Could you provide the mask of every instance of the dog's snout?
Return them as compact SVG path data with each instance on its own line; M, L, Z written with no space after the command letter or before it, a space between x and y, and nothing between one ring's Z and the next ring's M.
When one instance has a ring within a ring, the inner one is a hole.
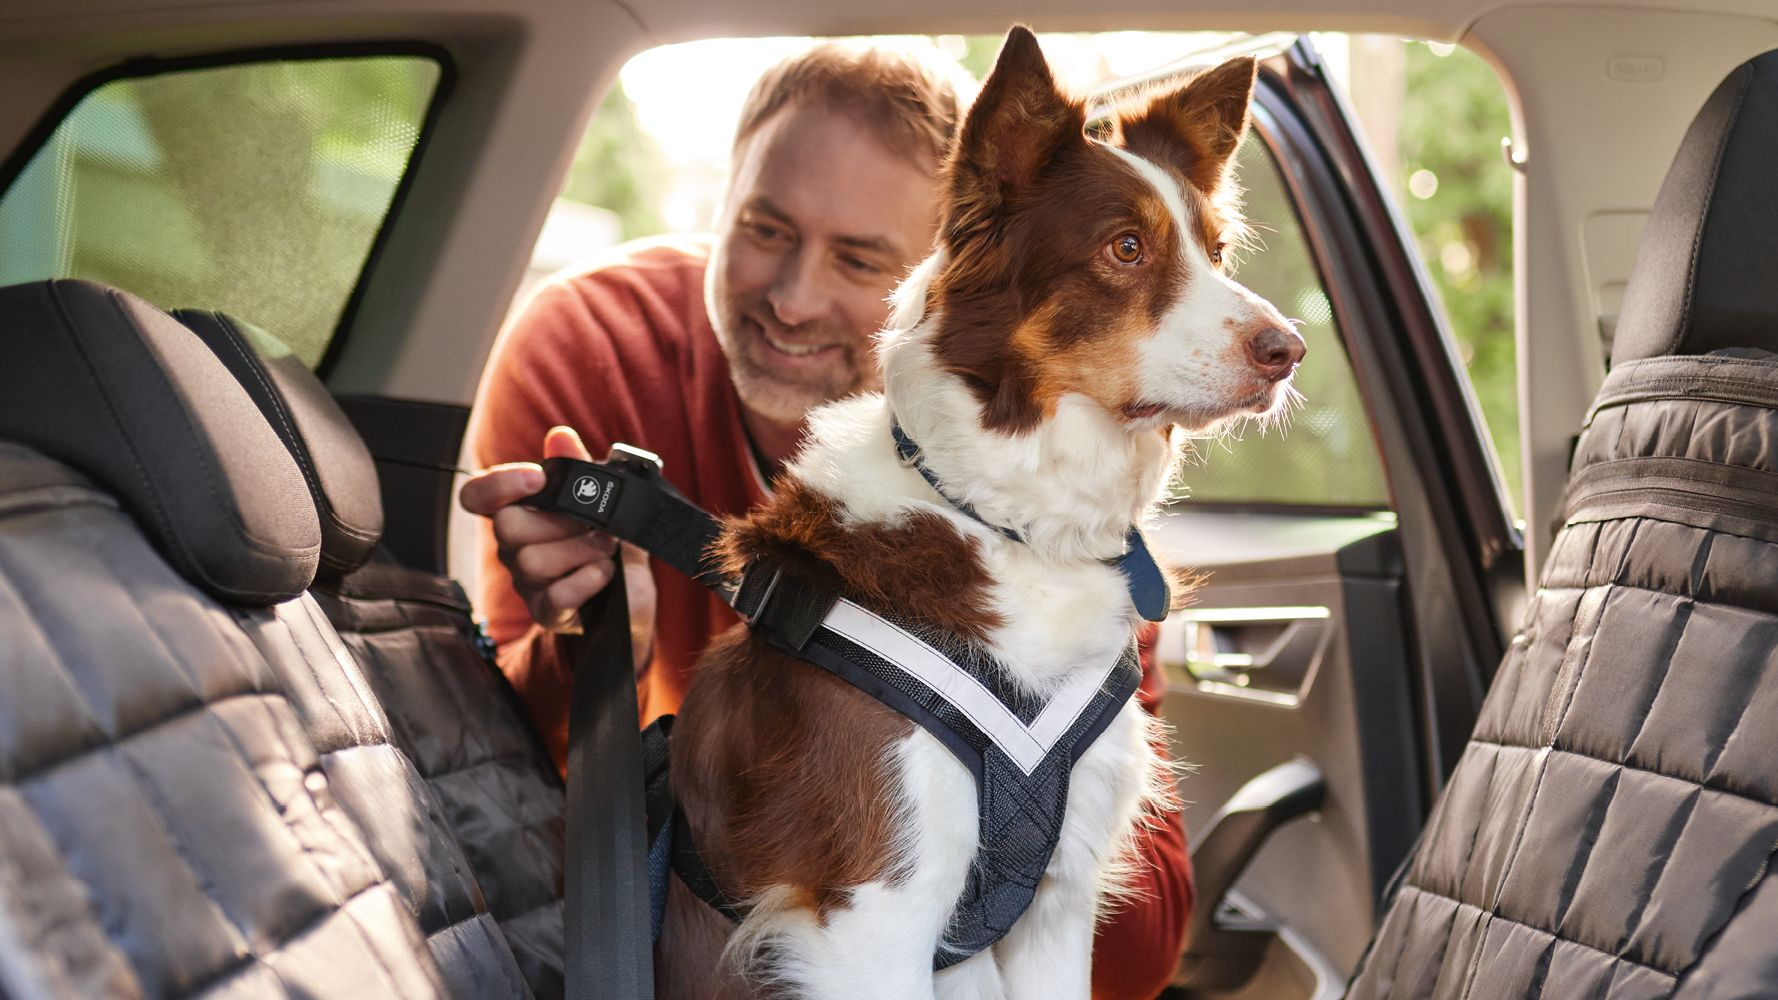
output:
M1246 350L1251 361L1262 377L1270 381L1279 381L1289 376L1304 357L1306 346L1301 336L1291 329L1281 326L1268 326L1250 337L1246 343Z

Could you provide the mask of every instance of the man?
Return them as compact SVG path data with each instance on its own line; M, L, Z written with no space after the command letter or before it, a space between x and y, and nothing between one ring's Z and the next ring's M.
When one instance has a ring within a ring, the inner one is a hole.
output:
M807 411L822 402L879 387L870 338L887 318L886 297L898 279L927 254L936 235L940 202L934 179L961 117L954 88L936 71L909 57L827 45L780 63L754 85L737 128L729 190L713 246L693 241L657 241L620 248L614 260L546 286L502 336L483 380L470 435L475 460L486 469L462 489L463 507L490 519L483 536L480 599L500 660L560 764L564 761L574 611L609 582L620 547L581 524L513 505L543 485L536 456L602 457L617 440L661 454L666 476L694 502L719 515L741 514L766 496L771 476L796 451ZM1141 896L1101 927L1095 954L1095 994L1101 997L1153 997L1171 976L1191 906L1190 872L1179 817L1173 814L1143 838ZM697 656L710 638L737 621L720 599L668 568L651 572L646 557L623 547L637 663L643 721L676 711Z

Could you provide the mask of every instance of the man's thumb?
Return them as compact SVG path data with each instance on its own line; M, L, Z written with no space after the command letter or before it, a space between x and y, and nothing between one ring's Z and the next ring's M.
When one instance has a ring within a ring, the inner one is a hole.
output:
M591 457L577 432L571 427L559 425L548 430L545 438L543 452L545 459L560 457L591 461Z

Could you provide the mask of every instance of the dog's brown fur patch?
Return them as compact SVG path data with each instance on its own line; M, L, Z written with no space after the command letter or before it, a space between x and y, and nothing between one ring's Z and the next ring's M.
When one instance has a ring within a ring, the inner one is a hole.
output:
M898 525L845 523L842 508L830 498L795 480L784 482L768 504L729 526L716 550L726 573L736 574L748 564L762 559L838 590L874 611L893 611L932 624L971 641L982 641L1002 622L986 602L990 578L976 556L974 544L937 513L915 510Z
M894 841L898 827L891 746L910 732L913 722L825 670L787 654L739 626L714 642L700 661L670 741L673 789L711 874L731 897L741 901L770 889L788 890L793 904L823 921L860 884L894 878ZM909 614L972 640L983 640L1000 621L986 601L990 579L969 541L939 515L916 511L899 524L846 524L843 507L797 480L784 481L767 505L728 525L717 550L728 573L760 559L831 586L867 607ZM733 975L715 968L722 939L704 916L670 915L660 948L676 967L701 963L717 981ZM684 995L723 996L713 985Z

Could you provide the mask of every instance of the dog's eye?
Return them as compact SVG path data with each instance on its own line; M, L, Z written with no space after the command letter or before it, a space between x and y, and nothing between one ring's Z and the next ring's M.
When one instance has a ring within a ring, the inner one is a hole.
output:
M1135 232L1127 232L1116 237L1109 243L1107 248L1113 259L1122 264L1129 265L1140 263L1143 258L1143 246L1140 238Z
M1211 248L1210 257L1213 265L1220 267L1224 261L1224 252L1227 246L1226 242L1219 242Z

